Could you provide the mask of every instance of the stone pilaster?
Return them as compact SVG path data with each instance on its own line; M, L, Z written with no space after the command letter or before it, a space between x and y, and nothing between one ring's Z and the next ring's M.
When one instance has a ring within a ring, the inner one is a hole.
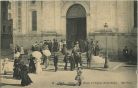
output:
M2 26L1 19L0 21L0 43L1 41L1 34ZM1 10L1 0L0 3L0 20L1 18L1 13L2 15ZM1 50L1 42L0 44L0 52ZM1 57L1 52L0 55Z

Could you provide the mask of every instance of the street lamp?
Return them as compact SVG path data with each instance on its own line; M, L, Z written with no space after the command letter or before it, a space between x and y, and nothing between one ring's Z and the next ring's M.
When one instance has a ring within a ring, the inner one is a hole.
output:
M108 45L107 40L107 36L108 38L107 32L108 26L106 22L104 25L104 30L106 34L106 53L105 61L104 68L109 68L108 55L108 49L107 48L108 47L107 43Z

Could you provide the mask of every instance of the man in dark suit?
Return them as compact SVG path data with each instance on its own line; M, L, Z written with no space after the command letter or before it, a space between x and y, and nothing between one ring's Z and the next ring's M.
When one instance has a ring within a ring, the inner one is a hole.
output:
M54 55L54 61L55 73L57 71L58 67L58 56L55 52Z
M99 55L100 50L99 45L97 40L96 43L94 47L94 55L97 56Z
M79 59L79 51L80 53L79 43L77 42L72 51L73 56L75 61L76 67L78 67Z
M50 39L48 46L48 47L51 53L52 51L52 41Z
M124 49L123 48L123 53L125 60L128 60L129 54L128 53L128 49L126 45Z
M58 43L56 39L53 39L53 52L57 52L58 50Z
M63 60L65 64L64 69L65 70L67 70L67 66L69 58L68 55L69 57L69 53L66 53L64 57L64 60Z
M73 55L70 55L69 58L70 65L70 69L72 72L75 68L75 61Z
M92 47L91 43L88 43L87 48L88 46L86 55L87 57L87 67L90 68L91 66L91 58L92 54L93 50L92 52Z

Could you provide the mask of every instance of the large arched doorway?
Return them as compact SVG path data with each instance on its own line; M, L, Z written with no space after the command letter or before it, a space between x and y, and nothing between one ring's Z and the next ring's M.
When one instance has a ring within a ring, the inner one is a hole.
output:
M75 4L71 6L68 10L66 16L66 32L67 46L68 48L72 48L74 44L76 41L85 40L87 35L85 34L87 34L86 29L86 12L84 7L79 4Z

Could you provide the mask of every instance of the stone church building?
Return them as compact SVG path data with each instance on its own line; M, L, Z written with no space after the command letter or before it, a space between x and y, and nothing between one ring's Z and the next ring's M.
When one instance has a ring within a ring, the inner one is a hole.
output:
M91 39L91 38L99 41L100 47L101 47L106 50L106 39L105 41L106 36L108 37L107 41L109 53L113 56L121 56L122 49L126 46L128 46L128 48L133 50L135 56L136 56L137 42L136 44L137 36L136 38L137 26L137 2L132 0L125 0L127 1L121 0L68 0L57 0L41 1L37 1L33 0L35 1L10 1L11 10L10 10L9 14L10 14L13 21L13 40L14 44L17 44L22 45L26 48L30 48L32 44L36 41L42 41L44 40L56 38L58 40L62 39L66 39L66 41L74 41L80 39L86 40L87 39ZM107 23L108 27L105 29L104 25Z

